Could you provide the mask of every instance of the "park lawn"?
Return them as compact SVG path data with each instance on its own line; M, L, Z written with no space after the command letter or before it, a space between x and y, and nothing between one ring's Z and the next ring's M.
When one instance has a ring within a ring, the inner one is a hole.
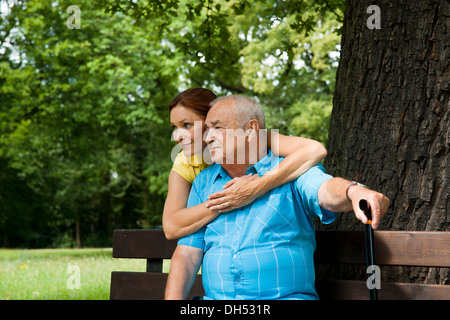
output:
M32 250L0 249L0 300L8 299L13 300L104 300L109 299L111 271L146 271L146 261L141 259L112 259L112 248L107 249L42 249ZM168 270L167 264L164 270Z

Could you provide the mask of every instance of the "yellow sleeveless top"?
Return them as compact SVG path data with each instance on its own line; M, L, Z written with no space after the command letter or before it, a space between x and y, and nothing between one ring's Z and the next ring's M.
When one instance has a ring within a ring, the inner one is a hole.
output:
M177 156L174 161L172 169L174 171L180 175L192 184L194 180L200 172L209 166L204 160L201 153L196 154L188 158L183 154L182 150Z

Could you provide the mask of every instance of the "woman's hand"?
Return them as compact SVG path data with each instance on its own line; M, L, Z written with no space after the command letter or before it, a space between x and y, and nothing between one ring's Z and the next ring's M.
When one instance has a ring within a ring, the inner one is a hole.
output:
M260 196L256 187L258 184L257 180L260 178L257 174L251 174L240 177L237 177L225 184L223 188L226 189L210 195L205 205L211 210L215 211L224 212L230 211L234 209L242 207L252 202Z

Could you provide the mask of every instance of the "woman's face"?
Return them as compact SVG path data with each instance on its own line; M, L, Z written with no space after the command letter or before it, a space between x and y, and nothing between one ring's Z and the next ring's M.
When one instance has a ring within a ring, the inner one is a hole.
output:
M171 124L174 129L173 134L173 140L177 142L182 148L183 152L186 157L189 157L202 152L206 145L202 138L205 130L204 117L196 113L192 110L181 105L178 105L172 109L170 113L170 120Z

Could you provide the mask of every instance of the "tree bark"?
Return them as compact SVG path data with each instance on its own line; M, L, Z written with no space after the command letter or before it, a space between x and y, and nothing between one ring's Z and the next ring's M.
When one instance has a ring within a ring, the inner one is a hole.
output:
M75 222L76 228L75 227L76 234L76 248L81 248L81 229L80 214L81 213L77 212L76 217L76 224Z
M324 164L330 174L361 182L389 197L391 201L389 210L381 222L379 230L421 230L450 231L449 153L450 133L449 129L450 107L449 95L450 89L450 3L446 1L387 1L347 0L343 28L341 47L341 58L338 71L327 145L328 155ZM412 268L408 270L395 268L384 275L393 280L410 282L449 283L449 269ZM316 226L320 229L362 230L362 226L352 214L344 214L331 226ZM373 4L379 5L381 18L380 29L369 29L366 22L373 14L366 9Z

